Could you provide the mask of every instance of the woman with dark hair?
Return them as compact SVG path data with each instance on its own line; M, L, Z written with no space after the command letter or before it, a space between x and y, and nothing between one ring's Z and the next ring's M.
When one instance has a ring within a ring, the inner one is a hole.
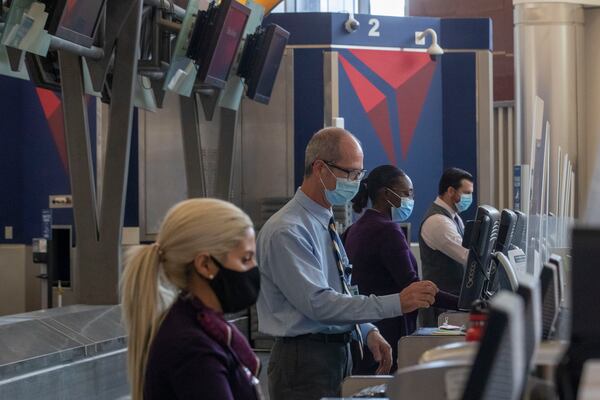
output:
M343 239L348 257L353 266L352 284L357 286L361 295L384 295L399 292L415 281L419 281L416 259L410 250L408 241L398 223L409 218L414 205L412 181L403 171L393 165L383 165L374 169L361 183L359 193L352 199L354 212L360 213L366 208L370 199L371 205L358 220L345 231ZM397 343L401 337L413 333L416 328L417 311L399 317L387 319L375 323L383 336L393 348L393 364L391 372L397 370ZM355 368L354 374L373 374L378 366L369 353ZM440 290L436 297L436 304L448 309L456 309L458 297Z

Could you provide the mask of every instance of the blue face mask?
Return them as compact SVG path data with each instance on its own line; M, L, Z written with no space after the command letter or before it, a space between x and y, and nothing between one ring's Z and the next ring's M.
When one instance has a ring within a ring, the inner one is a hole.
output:
M328 190L321 179L321 182L325 190L325 196L328 202L332 205L344 205L348 203L355 197L359 190L360 186L360 180L352 181L348 179L336 177L336 188L333 190ZM333 172L329 171L333 174Z
M460 200L456 205L458 212L461 213L465 211L471 206L472 202L472 194L462 194Z
M392 221L396 222L400 222L405 221L409 218L412 213L414 206L414 199L407 197L402 197L393 191L391 189L387 188L389 191L401 199L401 203L400 207L395 207L392 203L388 201L388 203L392 206L391 211L391 215Z

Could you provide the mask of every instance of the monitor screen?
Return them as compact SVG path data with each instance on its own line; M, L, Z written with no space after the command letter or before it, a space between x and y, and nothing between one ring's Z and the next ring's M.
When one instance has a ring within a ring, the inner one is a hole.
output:
M523 356L525 349L524 321L523 316L524 307L522 299L512 293L502 292L490 302L490 315L488 319L487 326L469 375L463 395L463 400L498 399L518 399L523 391L527 369Z
M490 206L483 205L478 208L474 224L472 229L467 266L463 276L458 307L461 310L470 310L472 303L482 297L485 286L489 278L490 265L492 252L495 246L498 235L500 214L496 209Z
M562 307L566 305L567 299L567 286L565 268L563 264L562 257L553 253L549 258L549 262L555 266L557 270L559 297L559 306Z
M496 241L495 251L500 252L507 255L511 245L514 232L517 220L517 216L513 211L508 209L504 209L501 214L500 224L497 242Z
M47 20L46 27L49 33L71 42L87 47L92 46L97 27L104 10L105 0L45 0L43 2L49 15Z
M542 306L540 288L539 282L532 276L528 274L521 274L519 277L519 286L516 293L522 298L524 303L525 339L525 361L530 370L533 366L533 357L539 346L542 336Z
M559 309L559 300L558 277L557 271L555 265L550 263L546 263L543 268L540 274L542 298L542 334L544 339L547 340L553 338L555 332Z
M55 51L49 51L45 58L31 53L25 53L25 64L31 82L37 87L59 92L62 90L61 83L61 78L57 52Z
M194 61L198 68L197 81L222 89L226 83L250 14L250 9L234 0L223 0L219 6L210 5L208 10L198 13L186 56Z
M512 247L521 249L521 250L525 251L526 245L526 239L527 219L526 215L522 212L517 210L513 210L517 218L513 235L512 242Z
M256 101L268 105L272 92L283 56L289 37L289 32L275 24L270 24L266 27L259 27L256 33L249 38L246 44L238 73L244 78L247 85L247 89L246 93L248 97Z
M79 33L85 36L93 37L97 23L99 17L105 0L84 0L68 0L60 22L60 25L65 28Z
M218 37L216 47L207 72L207 77L218 82L225 82L229 75L234 58L237 52L242 35L244 31L249 14L245 12L242 8L235 7L231 7L225 18L222 29Z

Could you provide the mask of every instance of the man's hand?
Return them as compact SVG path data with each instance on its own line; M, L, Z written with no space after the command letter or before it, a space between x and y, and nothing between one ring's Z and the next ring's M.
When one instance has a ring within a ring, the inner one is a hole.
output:
M407 314L420 308L429 308L435 301L435 296L439 290L433 282L429 281L419 281L413 283L400 292L400 301L403 314Z
M367 337L367 346L371 352L375 361L379 362L379 366L376 372L377 375L388 374L391 368L392 362L392 349L388 343L381 335L377 330L373 329L369 333Z

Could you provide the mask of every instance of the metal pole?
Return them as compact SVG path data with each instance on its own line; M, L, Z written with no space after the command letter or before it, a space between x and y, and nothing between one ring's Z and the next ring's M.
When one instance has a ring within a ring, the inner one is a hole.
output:
M104 53L103 49L93 46L89 48L84 46L79 45L51 35L50 48L54 50L64 50L77 55L86 57L86 58L95 60L99 60L104 57Z
M144 0L144 4L153 6L158 7L170 8L171 6L171 2L167 0ZM177 18L182 20L184 18L186 10L174 4L173 5L174 13Z
M202 152L202 146L198 120L198 107L196 94L192 94L193 97L179 96L180 103L183 145L188 198L206 197L206 190L203 161Z
M133 1L113 0L107 0L106 7L105 30L105 39L103 45L104 57L98 60L89 59L87 63L94 90L98 92L102 91L105 82L108 69L112 62L116 40L119 37L127 19L137 2Z
M237 111L221 108L219 144L218 152L217 171L218 178L216 179L215 190L216 197L220 198L224 200L229 200L231 191L233 171L233 160L235 144L235 133L237 122Z
M63 96L63 109L65 116L65 134L67 145L70 177L73 196L73 209L78 240L77 253L78 282L76 282L76 294L79 302L90 304L114 304L118 302L118 284L120 260L120 248L129 156L132 119L134 82L137 70L137 48L140 32L142 0L135 0L129 15L125 15L124 26L118 38L114 66L113 90L106 150L101 207L98 215L96 203L97 199L94 184L83 81L82 65L79 56L59 49Z
M58 54L60 64L65 133L69 166L69 174L73 199L73 209L74 221L77 237L76 267L82 271L95 268L97 242L98 238L96 197L92 167L91 148L89 135L86 104L84 99L83 72L80 56L59 49ZM79 294L88 291L87 284L94 284L88 281L85 274L77 273L77 280L73 286L75 290L76 297L79 298ZM47 266L47 275L50 282L51 259ZM47 289L52 293L50 283Z
M162 28L168 31L175 33L179 33L181 29L182 24L181 24L167 20L163 18L157 18L157 24Z
M130 150L131 134L133 113L134 85L137 74L137 50L140 36L141 16L143 4L141 0L136 0L133 9L127 19L117 43L113 76L113 89L110 110L110 116L106 146L106 153L102 199L100 205L99 231L101 240L102 252L98 256L102 258L104 269L87 274L88 278L95 279L102 279L103 274L109 272L111 280L110 286L104 285L105 292L86 295L88 301L101 302L108 298L116 303L121 250L120 251Z

